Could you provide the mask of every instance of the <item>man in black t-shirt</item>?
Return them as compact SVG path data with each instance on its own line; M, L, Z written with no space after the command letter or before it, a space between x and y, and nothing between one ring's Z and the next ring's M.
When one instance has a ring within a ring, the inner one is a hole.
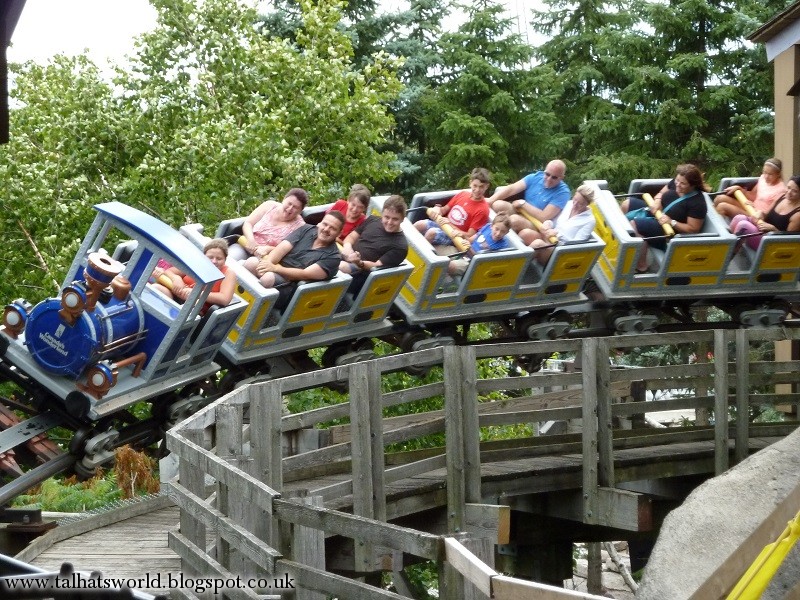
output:
M343 260L338 267L341 271L352 275L354 280L349 290L356 295L371 269L379 267L392 267L399 266L407 256L408 244L401 227L407 208L403 197L394 195L385 200L381 217L370 216L345 238L342 250Z

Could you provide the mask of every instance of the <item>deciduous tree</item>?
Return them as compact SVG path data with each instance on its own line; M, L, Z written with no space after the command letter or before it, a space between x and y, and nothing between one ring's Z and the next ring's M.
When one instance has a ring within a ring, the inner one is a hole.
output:
M27 296L38 300L46 291L52 293L92 218L91 205L115 198L153 213L173 225L199 220L213 229L220 219L245 213L265 198L277 197L290 187L305 186L316 203L330 200L356 181L372 183L394 177L393 153L382 149L394 123L388 108L402 88L396 73L399 61L379 53L359 68L354 65L351 39L339 29L341 5L334 1L302 2L303 25L293 42L262 35L256 27L257 13L234 0L152 0L158 12L158 27L141 37L130 67L118 70L112 85L86 57L56 57L49 65L16 65L11 118L12 142L0 149L0 170L4 175L5 214L0 223L2 236L14 242L18 260L5 262L0 290L5 298L20 294L26 285L41 289ZM41 270L30 267L46 265L50 273L43 277Z

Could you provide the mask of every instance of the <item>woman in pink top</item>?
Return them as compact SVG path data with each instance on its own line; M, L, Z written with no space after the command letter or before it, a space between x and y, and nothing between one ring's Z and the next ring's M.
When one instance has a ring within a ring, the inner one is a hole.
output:
M229 258L239 261L252 256L262 257L267 254L290 233L305 223L301 215L303 208L308 204L308 196L306 191L300 188L292 188L286 195L281 203L270 200L263 203L248 216L242 227L244 240L240 239L240 243L232 244L229 251Z
M726 188L723 194L716 197L714 204L718 213L730 219L739 214L746 215L746 211L735 197L735 192L741 190L747 199L748 205L754 208L756 212L767 214L774 204L785 195L787 188L782 178L782 161L777 158L770 158L765 161L762 169L762 173L753 188L749 190L737 185Z

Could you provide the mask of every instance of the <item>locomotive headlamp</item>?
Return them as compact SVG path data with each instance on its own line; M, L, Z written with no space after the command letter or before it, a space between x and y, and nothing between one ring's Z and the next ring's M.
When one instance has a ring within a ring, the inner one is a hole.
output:
M116 383L117 379L117 370L105 362L100 362L93 365L87 369L87 379L85 385L79 384L79 387L93 396L97 399L101 399Z
M72 310L79 307L86 300L75 290L67 290L62 297L62 305L66 308Z
M78 284L73 284L62 289L61 304L62 308L59 312L60 317L72 326L80 314L85 310L87 299L86 290Z
M18 299L5 306L3 317L3 324L7 333L15 340L24 329L31 306L28 302L22 299Z

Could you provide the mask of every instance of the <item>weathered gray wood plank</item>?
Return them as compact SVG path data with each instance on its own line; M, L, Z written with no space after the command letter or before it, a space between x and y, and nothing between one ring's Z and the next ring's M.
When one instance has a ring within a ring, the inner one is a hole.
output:
M737 329L735 338L736 342L736 401L735 462L740 462L746 458L748 454L749 420L749 352L750 348L749 339L749 329Z
M728 395L729 391L728 368L728 345L724 330L715 330L714 335L714 347L715 401L714 408L715 414L714 435L715 445L715 474L719 475L729 467L728 446L729 439L728 426Z

